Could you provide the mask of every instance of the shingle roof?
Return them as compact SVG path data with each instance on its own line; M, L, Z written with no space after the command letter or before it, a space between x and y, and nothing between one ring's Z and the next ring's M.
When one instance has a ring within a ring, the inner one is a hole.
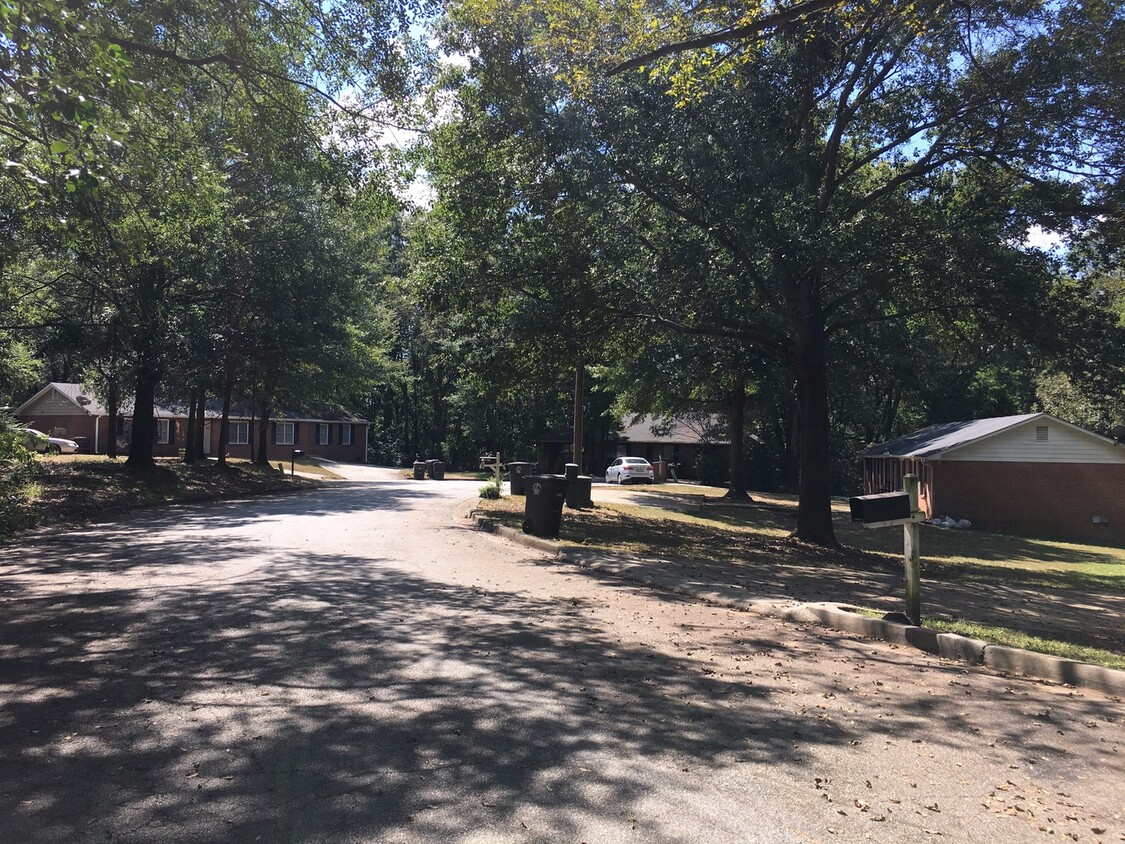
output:
M713 444L729 444L729 440L724 431L720 436L721 427L719 417L657 419L647 416L641 416L618 433L618 440L648 443L693 445L702 443Z
M357 423L367 423L363 417L340 406L322 405L300 412L284 409L275 410L272 418L283 420ZM94 416L107 416L108 411L89 389L79 383L51 382L48 386L35 395L25 406L43 395L48 389L53 388L87 413ZM156 418L187 418L188 403L174 399L157 402L154 409ZM222 410L221 401L208 399L205 406L205 416L212 419L220 419ZM231 418L238 419L253 418L248 407L232 406L230 412ZM132 396L122 400L119 412L127 416L132 412Z
M866 457L890 456L899 457L923 457L932 456L1000 432L1039 417L1048 416L1043 413L1028 414L937 424L871 447L862 453Z

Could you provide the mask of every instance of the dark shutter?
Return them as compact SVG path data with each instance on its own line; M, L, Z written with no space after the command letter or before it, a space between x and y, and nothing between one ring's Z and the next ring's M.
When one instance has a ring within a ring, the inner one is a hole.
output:
M271 422L272 444L276 445L278 441L277 428L277 422Z
M168 439L170 444L175 444L176 440L176 421L173 419L169 419L169 435Z
M326 431L326 444L331 445L332 443L332 429L330 424L325 423L324 427Z

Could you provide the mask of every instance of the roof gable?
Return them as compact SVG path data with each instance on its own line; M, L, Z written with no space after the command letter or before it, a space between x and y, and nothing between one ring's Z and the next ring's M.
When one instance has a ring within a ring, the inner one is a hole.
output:
M64 406L69 413L79 413L91 416L105 415L105 410L92 394L78 383L51 382L16 409L16 415L29 415L42 411L36 409L46 404L54 406L47 415L56 415Z
M869 448L862 455L866 457L891 456L902 457L931 457L968 444L976 442L1037 418L1048 416L1042 413L1029 414L936 424Z
M953 452L973 446L1032 424L1050 422L1101 445L1114 445L1113 441L1073 424L1046 413L1028 414L937 424L869 448L863 452L863 457L887 457L939 458Z

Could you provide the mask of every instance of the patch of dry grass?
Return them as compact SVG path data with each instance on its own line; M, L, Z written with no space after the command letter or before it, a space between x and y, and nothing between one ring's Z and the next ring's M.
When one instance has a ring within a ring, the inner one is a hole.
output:
M896 570L902 568L902 532L899 528L868 529L851 522L847 501L837 498L832 504L836 535L843 547L837 551L796 543L788 538L796 523L797 497L753 492L753 505L727 503L721 499L724 491L716 488L654 485L637 489L648 506L635 506L619 502L603 502L590 511L565 510L560 540L649 557L673 556L746 565L832 563L854 568ZM1029 587L1087 589L1125 594L1125 549L1025 537L977 530L952 530L923 525L921 541L925 575L953 581L1006 585L1016 582ZM523 498L516 496L481 507L505 523L518 527L522 520Z
M152 469L138 470L127 467L124 460L109 460L103 456L72 455L38 460L35 473L6 499L4 517L0 522L0 536L46 524L80 524L137 508L179 502L258 495L317 487L320 481L285 475L247 463L231 464L224 468L210 461L187 465L176 459L159 460Z

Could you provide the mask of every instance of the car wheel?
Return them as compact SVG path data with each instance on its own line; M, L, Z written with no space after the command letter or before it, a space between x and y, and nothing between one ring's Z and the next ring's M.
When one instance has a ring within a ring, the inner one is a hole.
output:
M61 447L55 444L49 444L45 450L46 453L52 455L61 455L62 452Z

